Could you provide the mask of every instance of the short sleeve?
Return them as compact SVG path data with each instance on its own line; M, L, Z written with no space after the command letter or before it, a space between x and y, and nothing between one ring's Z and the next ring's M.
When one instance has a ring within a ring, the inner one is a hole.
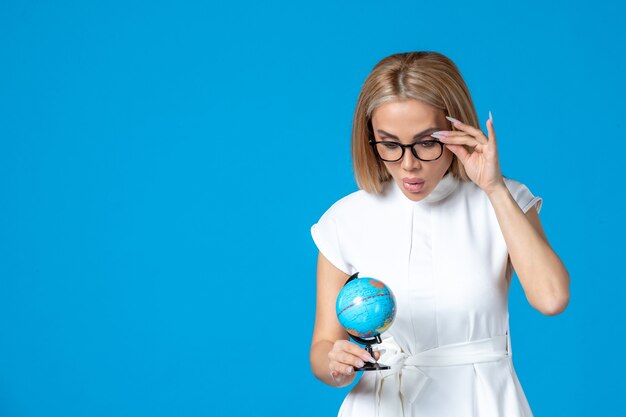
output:
M341 240L338 233L338 227L331 208L320 218L318 222L311 227L311 235L318 249L333 265L345 273L351 275L351 268L348 262L343 257L340 244Z
M540 212L542 206L543 198L533 195L527 186L517 181L505 177L505 184L509 190L511 194L517 203L524 213L527 213L531 207L535 206L538 213Z

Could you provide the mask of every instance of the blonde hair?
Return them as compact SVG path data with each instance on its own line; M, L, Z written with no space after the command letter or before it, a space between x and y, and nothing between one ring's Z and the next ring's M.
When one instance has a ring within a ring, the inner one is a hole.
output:
M479 128L475 108L468 89L456 65L447 57L437 52L421 51L394 54L382 59L375 66L365 81L358 98L353 120L352 133L352 155L355 177L359 188L371 193L380 193L385 182L392 178L382 162L376 156L369 142L371 132L371 117L374 109L386 102L414 99L424 102L444 111L448 115L474 127ZM470 181L461 162L454 154L449 171L457 178L463 181Z

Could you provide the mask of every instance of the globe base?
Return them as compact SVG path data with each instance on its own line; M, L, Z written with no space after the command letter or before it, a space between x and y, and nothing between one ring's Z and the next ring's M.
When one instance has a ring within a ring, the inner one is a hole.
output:
M355 371L374 371L385 370L390 369L390 366L382 365L378 363L371 363L367 362L363 367L359 368L355 368Z
M374 344L381 343L382 341L380 335L376 335L373 339L365 339L352 335L350 335L354 340L361 344L365 345L365 348L372 358L374 357L374 353L371 346ZM377 363L373 363L367 362L363 367L359 368L354 367L356 371L374 371L385 370L390 369L390 366L385 365Z

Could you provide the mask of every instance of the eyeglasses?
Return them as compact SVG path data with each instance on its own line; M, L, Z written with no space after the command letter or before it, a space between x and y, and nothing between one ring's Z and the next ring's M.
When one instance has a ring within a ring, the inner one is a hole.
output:
M406 148L410 148L414 157L422 161L433 161L439 159L443 152L443 144L439 141L435 139L420 140L412 144L405 145L398 142L388 141L375 141L370 137L369 142L380 159L387 162L396 162L402 159L404 156ZM432 136L424 136L428 138Z

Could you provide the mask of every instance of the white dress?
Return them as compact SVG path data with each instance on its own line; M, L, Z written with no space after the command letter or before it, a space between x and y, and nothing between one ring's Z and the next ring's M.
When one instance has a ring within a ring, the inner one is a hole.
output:
M409 200L393 180L386 183L382 195L371 194L361 190L344 197L331 206L311 229L312 237L321 253L335 266L350 276L359 271L359 277L372 277L384 281L395 295L397 306L396 318L390 329L382 335L383 343L373 347L382 353L379 363L393 366L391 370L364 372L360 380L347 395L339 411L341 417L388 417L409 416L434 417L532 417L532 413L513 366L508 311L508 291L513 270L508 257L507 247L492 206L486 194L472 182L461 182L448 173L424 200L417 202ZM543 200L533 195L525 185L505 177L505 184L524 213L534 206L540 211Z

